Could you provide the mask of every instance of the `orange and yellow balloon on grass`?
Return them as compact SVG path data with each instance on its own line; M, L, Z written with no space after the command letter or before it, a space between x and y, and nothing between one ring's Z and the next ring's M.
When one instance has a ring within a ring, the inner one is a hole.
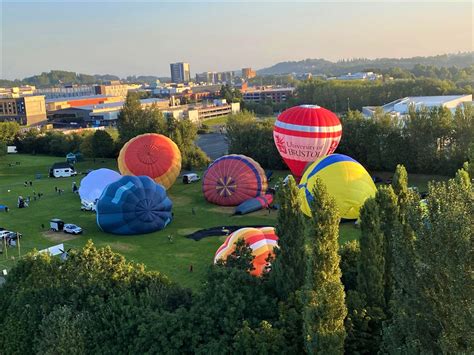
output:
M237 242L242 238L247 243L252 250L252 255L254 256L253 265L254 269L250 272L253 276L261 276L265 270L265 269L269 267L268 258L270 256L274 256L274 248L278 246L278 237L275 233L274 227L252 228L242 228L229 235L226 240L216 252L214 260L215 263L220 260L227 260L227 257L232 254L235 250Z
M181 169L181 154L179 149L175 143L167 137L159 134L150 133L140 135L128 141L121 149L118 159L118 166L122 175L145 176L152 178L155 182L159 183L168 189L172 186L179 174Z

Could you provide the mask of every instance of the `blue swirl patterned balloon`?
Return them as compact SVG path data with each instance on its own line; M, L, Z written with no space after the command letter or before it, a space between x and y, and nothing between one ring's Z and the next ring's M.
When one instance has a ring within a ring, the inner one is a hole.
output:
M150 178L146 176L123 176L121 179L107 186L98 201L97 206L97 224L102 231L109 233L127 235L142 234L154 232L164 228L172 221L172 202L167 196L165 188L161 185L156 183Z

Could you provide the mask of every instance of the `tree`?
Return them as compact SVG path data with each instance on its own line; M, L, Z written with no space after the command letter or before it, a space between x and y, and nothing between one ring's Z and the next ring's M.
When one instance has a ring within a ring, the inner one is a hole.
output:
M12 144L15 138L19 131L19 124L15 122L0 122L0 142L2 142L7 145Z
M472 280L474 253L473 243L474 207L474 195L468 174L463 170L459 170L455 178L447 182L431 183L427 200L428 214L420 220L418 227L415 231L417 236L415 244L417 256L417 270L419 286L419 304L424 305L427 312L422 314L423 325L431 331L431 339L422 339L423 350L446 353L468 353L474 346L474 335L468 330L472 328L474 317L472 312L467 311L472 303L472 297L474 293L474 284Z
M342 354L344 349L344 340L346 335L344 325L344 320L347 314L343 285L341 281L340 258L338 252L338 229L340 219L335 202L328 194L326 187L319 179L315 185L313 193L314 198L312 204L312 215L307 227L307 237L309 252L309 257L307 262L304 299L304 312L303 316L304 324L303 330L306 350L309 353L332 354Z
M384 287L384 301L385 305L384 312L388 315L389 311L388 306L392 298L393 286L393 247L394 239L398 237L401 230L400 223L399 208L397 204L397 197L392 187L379 186L375 198L378 208L380 225L380 229L383 234L383 247L384 263L385 267L384 271L384 279L383 283ZM397 173L395 178L399 183L398 178L399 174ZM399 189L406 189L400 186ZM406 184L406 177L405 180L404 187Z
M246 243L244 239L239 239L235 245L235 249L227 258L224 264L225 266L239 269L248 272L254 271L253 263L254 257L252 254L252 250L248 244Z
M163 130L165 124L163 116L156 106L144 109L142 108L138 94L132 92L128 94L124 105L118 116L117 127L120 139L123 144L135 136L146 133L157 133Z
M343 244L340 248L339 252L341 257L341 261L340 266L342 274L342 278L341 279L343 283L345 291L351 290L355 290L357 287L357 283L358 267L360 256L360 244L358 240L353 240Z
M247 111L243 111L237 114L229 115L226 126L227 137L229 144L229 153L240 154L246 155L254 159L260 163L262 167L274 169L287 169L273 141L273 120L257 120L253 114Z
M59 306L43 318L39 327L39 333L35 340L35 345L34 349L35 353L47 355L60 354L67 355L65 354L79 355L85 353L85 337L88 319L84 313L74 313L69 306Z
M287 350L284 337L280 329L275 329L272 324L263 320L257 328L253 329L249 326L248 322L244 321L242 329L236 334L233 346L235 353L249 355L253 354L258 355L266 355L282 353L287 353Z
M103 158L108 158L112 157L115 149L113 139L107 131L103 130L96 130L92 136L91 143L92 152L94 157Z
M278 192L278 196L279 206L276 229L276 233L279 238L279 248L275 248L275 259L272 265L272 270L270 274L270 278L273 288L278 295L280 299L285 300L292 293L301 289L304 283L306 262L305 257L305 241L304 218L300 210L300 206L298 194L298 189L294 178L290 177L286 186L281 186Z
M357 278L358 291L365 294L368 305L382 309L385 309L384 284L385 258L384 241L384 236L381 230L380 223L381 225L379 208L374 198L369 198L364 204L360 212L361 237L360 238L360 255L358 267L358 280Z
M364 344L366 350L372 353L378 351L381 343L381 337L382 323L386 317L385 312L386 305L385 300L385 244L384 235L381 229L381 217L380 210L375 198L369 198L364 204L360 212L361 227L360 248L360 254L358 266L357 285L358 296L353 294L350 304L349 313L354 323L354 331L359 339L364 334L369 335ZM356 343L358 339L354 341Z

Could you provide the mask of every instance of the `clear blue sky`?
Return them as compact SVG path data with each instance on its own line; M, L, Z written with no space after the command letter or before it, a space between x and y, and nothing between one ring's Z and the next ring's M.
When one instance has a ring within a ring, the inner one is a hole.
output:
M472 2L468 1L432 2L361 2L357 1L335 2L219 2L187 2L113 1L98 2L92 1L1 1L1 78L9 79L20 78L53 69L67 70L90 74L143 75L169 75L169 62L186 61L190 63L192 72L234 70L249 66L258 69L283 61L310 58L323 58L332 60L360 57L402 57L439 54L473 50Z

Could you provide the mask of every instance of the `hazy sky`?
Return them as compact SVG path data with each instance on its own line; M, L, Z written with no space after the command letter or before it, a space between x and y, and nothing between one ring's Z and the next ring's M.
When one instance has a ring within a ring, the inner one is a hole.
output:
M473 50L473 10L471 1L429 2L361 2L357 1L327 2L210 2L107 1L103 2L90 1L1 1L1 78L11 79L24 77L53 69L67 70L90 74L143 75L158 75L169 76L169 62L186 61L190 63L192 72L234 70L249 66L258 69L283 61L310 58L323 58L333 60L358 57L402 57L439 54Z

